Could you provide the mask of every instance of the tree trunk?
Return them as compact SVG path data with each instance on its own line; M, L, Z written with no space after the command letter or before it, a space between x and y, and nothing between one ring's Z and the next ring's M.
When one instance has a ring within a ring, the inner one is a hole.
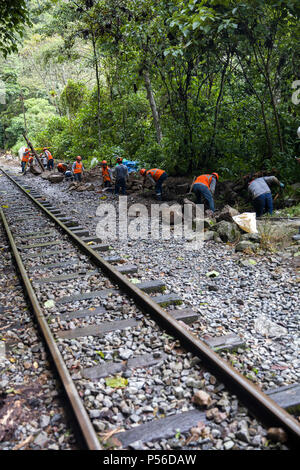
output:
M278 137L279 142L280 150L283 154L284 151L284 146L282 136L281 128L279 120L279 118L276 105L273 91L271 85L269 75L268 73L267 78L267 83L270 95L271 100L271 104L273 108L274 113L275 121Z
M20 94L20 98L22 105L22 109L24 121L24 124L25 134L28 134L28 132L26 118L25 110L24 105L24 98L22 93Z
M225 79L227 69L229 64L230 59L230 55L228 52L226 63L225 63L222 71L220 88L216 104L215 111L214 123L213 130L213 134L211 139L210 148L208 154L214 157L216 149L215 148L215 139L217 131L217 123L223 96Z
M144 75L145 85L147 93L147 98L148 98L152 113L154 124L156 131L156 136L158 144L161 145L162 137L162 132L160 124L159 114L158 113L156 104L151 85L150 77L147 69L144 73Z
M263 120L268 146L268 152L269 154L267 158L271 158L273 154L272 147L272 145L269 131L267 123L267 121L265 113L264 105L263 101L260 101L261 108Z
M94 57L95 67L97 86L97 115L98 135L98 139L99 147L101 147L101 126L100 107L100 101L101 103L100 96L100 84L99 71L97 54L96 47L96 42L94 33L92 30L92 40Z
M256 97L260 104L261 108L262 115L265 131L268 147L268 158L272 158L273 152L271 139L265 113L264 101L260 97L256 89L252 83L249 77L245 71L242 63L242 59L238 56L237 56L245 79L253 91Z

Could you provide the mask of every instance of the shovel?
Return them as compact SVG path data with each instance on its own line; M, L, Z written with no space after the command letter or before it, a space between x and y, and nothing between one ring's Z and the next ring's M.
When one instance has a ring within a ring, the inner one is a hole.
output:
M187 195L192 194L192 188L194 183L196 179L196 178L195 176L191 185L188 193L185 194Z

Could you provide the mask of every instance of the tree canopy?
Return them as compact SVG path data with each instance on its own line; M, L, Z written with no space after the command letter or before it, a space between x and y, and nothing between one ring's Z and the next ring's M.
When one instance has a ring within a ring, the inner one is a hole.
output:
M0 3L0 16L1 20L0 25L0 53L7 57L7 54L17 51L18 36L22 37L23 35L25 24L30 24L26 2L25 0L8 0Z
M29 7L31 25L25 26L23 41L17 53L15 47L6 51L9 55L1 60L0 80L5 83L7 98L5 105L0 105L0 116L3 145L17 149L25 116L30 138L39 146L50 145L58 158L68 158L81 153L85 160L108 158L120 154L143 164L162 166L171 174L189 174L216 169L225 178L251 171L276 168L283 178L297 178L299 170L293 158L300 153L296 131L299 126L299 106L292 101L293 83L299 79L299 1L225 0L59 0L41 2L30 0ZM40 100L41 120L32 118L32 100ZM10 15L16 14L14 7L18 2L11 2L13 6Z

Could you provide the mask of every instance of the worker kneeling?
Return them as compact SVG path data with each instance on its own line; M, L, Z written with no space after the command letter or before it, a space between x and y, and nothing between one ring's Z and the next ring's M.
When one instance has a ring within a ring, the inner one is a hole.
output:
M205 200L208 204L209 208L213 213L215 212L214 199L213 197L218 179L219 179L219 176L216 172L211 174L204 174L197 177L193 184L192 191L196 196L196 203L199 204L203 203Z
M140 170L140 174L144 177L143 186L144 187L147 180L151 182L151 183L155 185L155 189L156 195L159 200L162 200L162 186L168 176L166 172L164 170L156 168L154 168L149 170L143 169Z
M73 181L74 177L73 179L73 175L72 171L68 170L65 173L65 180L68 181Z

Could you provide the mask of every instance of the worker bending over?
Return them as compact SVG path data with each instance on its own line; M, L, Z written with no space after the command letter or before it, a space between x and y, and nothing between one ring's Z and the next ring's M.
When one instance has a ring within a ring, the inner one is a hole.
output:
M112 185L112 170L108 167L107 162L108 161L104 160L102 162L102 184L103 184L105 188L113 186Z
M40 155L40 156L43 160L43 162L44 168L46 164L48 170L50 171L54 169L54 159L50 151L45 147L44 146L43 151Z
M196 203L199 204L203 203L206 201L208 205L210 210L214 213L215 211L214 200L213 196L216 188L216 184L219 178L219 174L215 173L209 174L204 174L197 177L194 182L191 190L196 196Z
M144 177L143 184L143 189L147 180L151 182L151 183L155 185L155 189L156 195L159 200L162 200L162 184L164 183L168 176L167 174L164 170L156 168L154 168L149 170L143 169L140 170L140 174Z
M67 181L73 181L73 174L68 168L68 163L60 163L57 165L57 169L59 172L64 174L66 182Z
M117 161L117 165L114 169L115 183L115 195L119 195L120 188L121 190L122 195L126 195L126 180L127 182L129 177L128 173L128 169L127 166L122 163L122 158L118 157Z
M72 173L73 171L75 181L80 182L82 181L82 175L84 171L84 169L83 165L81 161L81 156L77 156L75 161L72 166Z
M59 172L64 174L67 170L68 167L66 163L58 163L57 165L57 169Z
M273 210L273 200L271 190L268 185L274 183L278 185L283 188L284 184L279 181L275 176L268 176L264 177L260 177L255 179L250 179L248 186L248 190L252 198L252 203L254 208L256 212L256 216L259 217L266 213L272 214Z

